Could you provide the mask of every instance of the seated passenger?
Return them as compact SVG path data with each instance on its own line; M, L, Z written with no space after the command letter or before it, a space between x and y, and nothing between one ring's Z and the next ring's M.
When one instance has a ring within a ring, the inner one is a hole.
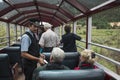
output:
M80 62L78 66L79 67L75 67L75 70L84 69L94 69L95 68L94 63L94 59L92 57L94 53L92 50L88 50L86 49L82 51L80 55L81 55L80 58Z
M66 66L62 65L62 61L64 60L65 56L65 54L63 50L57 47L53 48L53 49L50 55L50 63L46 64L43 66L41 66L35 69L33 75L33 80L34 80L35 75L40 71L43 70L68 70L70 69Z

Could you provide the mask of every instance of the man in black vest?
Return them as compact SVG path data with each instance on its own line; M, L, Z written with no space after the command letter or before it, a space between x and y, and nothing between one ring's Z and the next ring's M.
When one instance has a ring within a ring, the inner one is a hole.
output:
M21 56L24 58L22 59L23 65L23 69L25 76L25 80L32 80L32 75L34 70L37 66L37 62L41 64L44 64L43 58L42 57L38 57L40 56L39 53L39 45L35 36L34 33L36 33L38 28L34 22L31 22L29 25L29 30L25 32L21 39Z

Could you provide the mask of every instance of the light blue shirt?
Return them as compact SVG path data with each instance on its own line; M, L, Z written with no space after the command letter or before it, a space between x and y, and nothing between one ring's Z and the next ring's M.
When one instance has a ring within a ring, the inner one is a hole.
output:
M21 52L26 51L28 51L30 44L31 46L31 41L30 37L26 34L24 34L21 39ZM29 30L26 31L29 32L33 37L33 33Z

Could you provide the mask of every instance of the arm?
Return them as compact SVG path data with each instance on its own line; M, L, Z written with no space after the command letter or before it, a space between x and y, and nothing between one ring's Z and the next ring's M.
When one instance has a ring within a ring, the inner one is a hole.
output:
M22 52L21 55L21 56L30 60L39 61L39 58L33 56L26 52Z
M81 37L75 34L74 35L75 40L81 40Z
M39 62L42 66L44 63L45 65L44 60L41 56L40 58L33 56L26 52L22 52L21 56L30 60L33 60Z
M28 53L28 49L31 43L31 42L30 38L26 35L23 35L22 39L21 40L21 56L24 58L31 60L37 61L42 64L44 61L40 58L34 56Z

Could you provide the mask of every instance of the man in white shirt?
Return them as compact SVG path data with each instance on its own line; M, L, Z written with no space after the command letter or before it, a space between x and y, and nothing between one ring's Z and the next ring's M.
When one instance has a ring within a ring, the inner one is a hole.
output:
M53 48L54 47L58 46L60 42L57 34L51 30L51 26L53 26L48 23L47 23L43 25L45 26L44 27L45 31L42 35L39 42L40 46L42 47L44 52L51 52Z

